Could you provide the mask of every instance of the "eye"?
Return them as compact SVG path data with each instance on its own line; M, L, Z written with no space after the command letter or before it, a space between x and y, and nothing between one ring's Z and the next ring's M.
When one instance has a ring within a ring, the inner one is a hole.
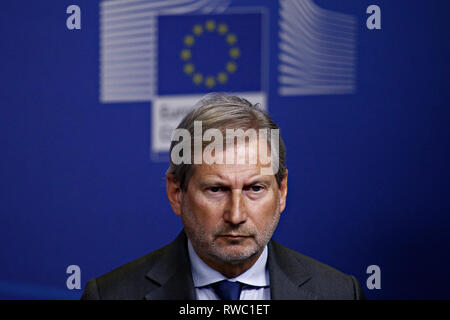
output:
M219 186L215 186L213 187L209 187L207 190L212 193L216 193L223 192L227 191L227 189L228 188Z
M259 185L255 185L245 188L250 191L258 193L259 192L263 191L264 187Z
M214 193L216 193L220 191L221 189L221 187L213 187L209 188L210 191Z

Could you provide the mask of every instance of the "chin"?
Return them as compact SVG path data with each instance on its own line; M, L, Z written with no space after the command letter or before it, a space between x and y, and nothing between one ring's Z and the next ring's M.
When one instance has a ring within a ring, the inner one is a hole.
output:
M241 245L235 245L231 244L224 248L217 248L212 254L216 258L222 261L233 264L238 264L252 257L258 253L258 249L253 247L244 247Z

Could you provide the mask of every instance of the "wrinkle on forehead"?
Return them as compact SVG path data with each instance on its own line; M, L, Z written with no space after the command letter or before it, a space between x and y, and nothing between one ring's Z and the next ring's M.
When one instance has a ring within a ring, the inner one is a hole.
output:
M270 168L271 164L262 164L259 160L259 156L254 163L249 162L251 153L255 154L257 150L257 145L248 144L248 141L244 143L238 143L232 148L234 151L234 159L233 163L229 164L224 161L224 163L215 163L209 164L204 162L200 164L194 164L191 179L195 179L196 183L209 182L214 182L226 184L233 186L239 187L243 185L248 184L255 180L263 180L267 183L270 184L277 181L274 174L268 175L267 174L261 175L262 168ZM232 150L226 150L217 151L219 158L226 160L226 154Z
M255 180L268 182L272 183L276 181L273 175L269 176L260 174L260 165L222 165L218 164L210 165L203 164L201 165L196 165L195 171L191 179L193 179L197 182L218 182L231 185L232 186L241 186L250 183Z
M214 157L214 163L205 161L204 155L205 149L198 150L196 154L198 158L202 160L201 164L227 164L231 165L236 164L241 165L246 164L255 165L260 164L264 167L270 167L270 163L271 159L271 151L269 147L265 153L260 154L259 145L257 141L252 140L252 142L248 141L243 142L237 141L234 145L225 147L224 149L212 149L210 153L211 157ZM267 140L264 140L263 144L267 144ZM262 156L265 159L261 159Z

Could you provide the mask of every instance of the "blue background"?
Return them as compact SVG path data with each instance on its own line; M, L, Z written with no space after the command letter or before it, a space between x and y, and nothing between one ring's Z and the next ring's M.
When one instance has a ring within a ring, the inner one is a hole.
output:
M353 95L280 97L277 92L278 1L261 1L233 1L232 6L266 6L270 13L270 54L268 106L270 113L282 129L288 152L289 190L287 206L274 237L283 244L356 276L370 299L449 299L450 183L449 40L450 2L446 0L316 1L321 7L355 15L358 19L357 93ZM181 222L171 211L165 196L164 175L168 163L153 163L149 156L151 112L150 103L125 103L103 104L99 102L99 4L92 0L24 1L5 1L0 12L1 66L0 104L0 297L22 299L79 299L82 291L66 289L66 266L73 264L81 266L83 287L88 280L147 253L171 241L181 229ZM382 8L382 31L370 31L365 27L366 9L372 3ZM66 8L72 4L80 5L82 12L82 30L71 31L66 28ZM369 290L365 287L367 266L373 264L381 266L381 290Z

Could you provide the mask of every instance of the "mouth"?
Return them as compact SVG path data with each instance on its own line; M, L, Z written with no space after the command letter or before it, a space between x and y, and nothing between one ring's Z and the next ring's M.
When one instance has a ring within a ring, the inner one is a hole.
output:
M217 236L226 240L233 241L240 241L244 240L248 238L250 238L250 236L246 235L227 234L226 234L222 235Z

